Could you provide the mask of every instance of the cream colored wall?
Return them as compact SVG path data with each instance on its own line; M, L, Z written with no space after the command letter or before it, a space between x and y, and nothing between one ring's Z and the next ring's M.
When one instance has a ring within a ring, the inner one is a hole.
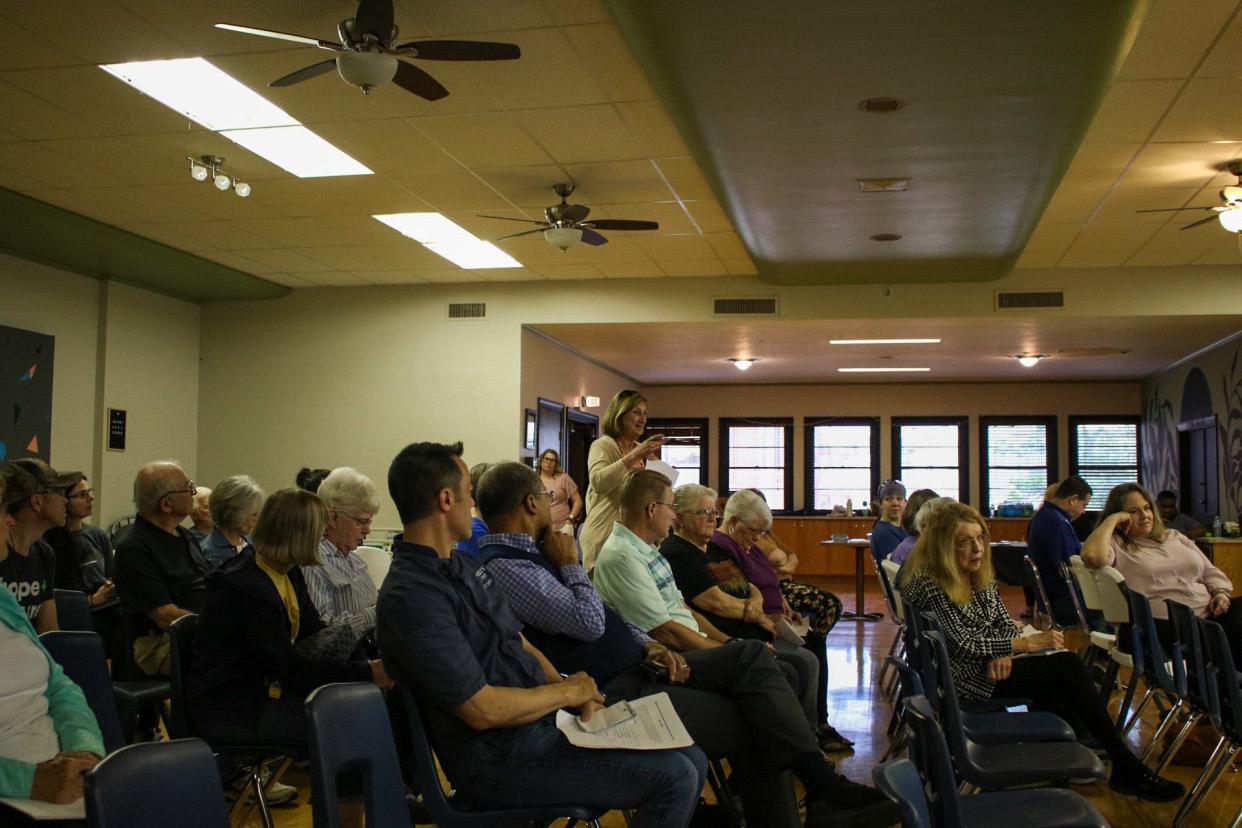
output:
M832 416L880 416L881 477L892 476L891 423L893 416L969 416L970 500L979 503L980 476L979 451L979 417L984 416L1058 416L1057 438L1060 475L1068 474L1068 415L1115 414L1136 416L1141 412L1140 383L908 384L722 386L650 386L642 389L650 401L650 414L655 417L710 417L708 461L709 485L719 485L719 418L724 417L793 417L794 508L804 506L804 452L803 427L805 419Z
M169 457L179 459L193 476L197 463L198 364L200 307L113 282L104 282L6 256L0 256L0 279L6 300L0 303L0 323L55 336L51 463L59 468L85 470L97 492L94 522L103 525L132 510L131 498L133 475L144 461ZM124 408L128 413L128 448L123 452L106 451L106 408Z

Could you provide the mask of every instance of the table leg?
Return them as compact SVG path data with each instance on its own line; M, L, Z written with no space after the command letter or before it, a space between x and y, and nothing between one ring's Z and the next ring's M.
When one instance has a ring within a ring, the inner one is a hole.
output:
M880 621L884 614L876 612L865 612L864 583L864 552L866 551L863 547L859 546L854 548L856 553L855 568L855 609L851 611L842 611L842 618L865 622L870 621Z

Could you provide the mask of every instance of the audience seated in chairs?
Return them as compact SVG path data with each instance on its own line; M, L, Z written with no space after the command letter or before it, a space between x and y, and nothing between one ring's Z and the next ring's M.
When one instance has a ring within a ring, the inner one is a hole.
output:
M81 690L65 674L41 644L25 612L9 589L0 589L0 712L0 796L69 804L83 795L82 772L91 769L104 755L103 736ZM22 496L26 490L7 491L6 486L11 477L6 471L0 478L0 530L0 550L7 546L14 521L7 508L13 496ZM0 817L11 816L6 810Z
M1112 489L1102 509L1098 525L1082 547L1083 562L1092 567L1112 565L1125 577L1126 585L1151 599L1170 599L1186 605L1200 618L1213 620L1226 630L1236 664L1242 664L1242 596L1233 598L1235 586L1224 572L1211 563L1193 541L1179 531L1165 528L1151 494L1137 483L1125 483ZM1151 600L1157 632L1167 652L1171 648L1171 630L1164 601ZM1119 631L1118 644L1124 652L1129 652L1131 638L1127 628Z
M902 511L901 526L907 535L892 551L886 558L900 565L906 560L916 541L921 530L917 522L918 513L924 504L940 497L937 493L930 489L919 489L911 493Z
M84 522L93 512L94 491L84 477L66 490L66 524L62 527L51 527L42 538L55 552L55 588L85 593L91 616L91 628L100 636L109 659L119 659L124 640L123 613L114 583L108 576L113 552L109 535L101 528Z
M138 515L117 546L115 582L133 632L133 659L138 669L150 676L167 676L169 671L169 645L167 628L175 618L200 610L205 592L204 579L208 566L197 543L188 530L180 525L191 512L196 486L176 463L162 461L147 464L140 469L134 482L134 502Z
M877 491L878 511L879 517L874 524L870 537L873 552L880 558L887 558L907 535L902 525L902 517L906 503L906 488L900 480L890 480L882 482Z
M1063 645L1059 630L1019 637L1020 626L1009 615L995 586L985 521L972 506L945 501L931 511L898 586L907 605L936 614L950 654L952 673L957 693L969 699L985 700L993 696L1031 698L1036 709L1051 711L1071 723L1080 722L1114 761L1109 786L1121 793L1155 801L1173 801L1185 793L1182 785L1159 777L1130 752L1120 736L1084 664L1076 654L1066 651L1024 658L1014 656Z
M375 485L370 479L350 467L341 467L334 470L324 478L317 493L328 509L327 528L318 548L321 565L303 568L303 573L309 593L323 622L328 625L341 624L349 626L359 637L371 635L374 631L377 590L366 565L359 557L351 554L365 541L371 528L372 518L379 508L379 499Z
M599 599L578 559L574 540L556 530L540 476L519 462L494 465L483 477L476 495L480 510L493 532L481 540L481 584L502 590L529 640L563 673L587 672L611 699L631 699L666 691L693 738L712 758L730 757L749 826L796 826L796 807L792 807L792 791L780 771L792 769L819 803L812 810L830 808L838 818L848 813L852 825L884 824L894 816L876 792L833 774L817 748L814 734L797 711L799 704L766 647L754 640L678 655L625 621ZM714 492L698 485L678 488L678 498L714 513Z
M232 558L248 544L264 499L264 493L255 480L247 475L235 475L222 480L211 492L209 499L209 508L214 528L205 540L199 543L209 567L215 568Z
M567 706L590 718L604 703L593 680L585 671L563 678L541 652L522 637L519 625L499 591L484 588L467 557L451 553L454 543L469 537L472 502L469 473L460 458L462 447L419 442L402 449L388 471L389 491L403 523L403 539L395 543L392 567L379 596L376 634L392 677L410 689L424 711L433 743L446 774L462 799L484 809L557 804L635 811L631 826L679 828L687 824L703 786L707 762L700 748L652 751L590 750L570 746L554 723L556 711Z
M195 540L201 547L214 528L210 510L209 500L212 490L206 486L197 487L196 492L193 496L193 510L189 516L190 524L188 530Z
M1053 494L1045 499L1043 504L1029 522L1027 532L1028 555L1036 565L1050 605L1047 609L1056 625L1075 626L1079 621L1071 586L1063 573L1073 556L1079 554L1082 546L1071 524L1085 512L1092 496L1092 487L1079 476L1070 476L1057 485Z
M292 488L275 492L263 505L253 535L253 544L209 574L190 667L186 679L186 703L197 733L210 743L251 743L288 747L293 754L304 755L307 740L303 703L308 692L325 683L341 681L371 681L383 688L392 686L381 663L356 656L357 635L347 626L324 626L309 596L300 567L316 565L328 511L316 495Z
M0 553L0 583L11 591L35 628L40 633L58 629L53 591L55 579L55 553L42 537L51 528L64 526L67 515L66 491L84 478L81 472L58 473L42 460L27 458L8 463L5 471L6 485L11 501L7 510L14 520L10 539Z
M763 553L772 569L780 579L779 585L783 598L793 612L801 614L809 619L811 627L819 636L826 638L841 617L842 603L838 596L814 585L794 580L799 563L797 553L785 544L769 529L756 539L754 546ZM762 498L762 490L750 489Z

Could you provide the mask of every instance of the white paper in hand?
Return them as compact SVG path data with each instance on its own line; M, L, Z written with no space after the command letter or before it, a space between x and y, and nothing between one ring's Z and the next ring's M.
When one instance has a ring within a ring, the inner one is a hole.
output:
M693 744L693 740L685 729L667 693L659 693L627 703L634 717L592 733L585 730L577 717L563 710L557 712L557 726L571 744L582 748L601 749L655 750L687 747Z
M680 472L671 466L656 458L648 458L646 462L646 469L658 472L666 477L670 480L670 484L675 486Z
M801 646L805 643L804 639L785 618L779 618L774 625L778 638L794 645Z

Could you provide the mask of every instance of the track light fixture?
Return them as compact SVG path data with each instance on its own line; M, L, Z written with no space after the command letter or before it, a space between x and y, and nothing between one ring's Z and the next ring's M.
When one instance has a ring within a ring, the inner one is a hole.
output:
M223 157L211 155L204 155L196 158L190 156L186 157L190 164L190 174L193 179L200 182L211 180L214 186L222 192L231 189L240 197L245 198L251 195L251 186L224 172L220 169L224 161Z

